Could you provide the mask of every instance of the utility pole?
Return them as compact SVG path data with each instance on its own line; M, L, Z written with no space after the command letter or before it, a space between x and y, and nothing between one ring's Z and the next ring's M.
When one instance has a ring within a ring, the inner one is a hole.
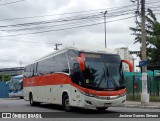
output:
M59 50L58 47L58 46L62 45L62 43L58 43L56 44L55 45L55 49L53 50Z
M146 38L145 23L145 0L141 0L141 38L142 48L141 52L142 56L142 61L147 61L146 56ZM141 100L141 104L145 104L144 105L148 103L149 103L149 95L147 89L147 65L143 66L142 67L142 89Z
M20 64L20 68L21 68L23 63L21 59L19 63Z
M104 12L100 12L103 13L104 17L104 25L105 37L105 49L107 47L106 38L106 18L107 10Z

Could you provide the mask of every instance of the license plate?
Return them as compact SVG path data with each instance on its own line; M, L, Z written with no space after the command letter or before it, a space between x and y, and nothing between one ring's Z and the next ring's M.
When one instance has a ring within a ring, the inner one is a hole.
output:
M105 102L104 107L107 107L111 105L111 103L106 103Z

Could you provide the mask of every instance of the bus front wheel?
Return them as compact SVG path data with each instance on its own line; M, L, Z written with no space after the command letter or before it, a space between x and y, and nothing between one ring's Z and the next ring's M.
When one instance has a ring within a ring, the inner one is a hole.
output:
M64 110L68 112L72 110L71 109L68 95L67 94L63 96L63 100L62 105Z

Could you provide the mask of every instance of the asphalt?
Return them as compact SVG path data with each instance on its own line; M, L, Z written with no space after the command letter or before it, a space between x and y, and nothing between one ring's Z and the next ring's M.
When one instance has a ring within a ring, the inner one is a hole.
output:
M140 102L132 101L126 101L125 105L123 107L125 106L127 108L140 108L153 109L160 109L160 102L150 102L146 104ZM0 98L0 102L2 100L17 100L20 98ZM122 106L117 106L120 107Z

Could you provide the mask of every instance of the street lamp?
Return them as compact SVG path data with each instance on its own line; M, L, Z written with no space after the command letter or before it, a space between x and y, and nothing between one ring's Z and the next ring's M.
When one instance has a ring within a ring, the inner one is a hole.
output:
M106 44L106 18L107 10L104 12L100 12L103 13L104 17L104 25L105 37L105 49L107 45Z

